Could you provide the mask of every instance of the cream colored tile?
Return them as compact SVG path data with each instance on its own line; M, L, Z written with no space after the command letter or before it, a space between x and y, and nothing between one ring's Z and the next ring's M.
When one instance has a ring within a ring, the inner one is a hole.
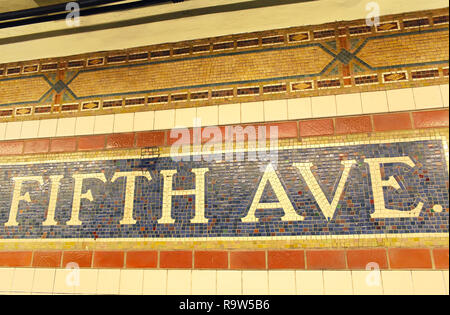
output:
M19 122L7 122L6 130L4 139L7 140L20 139L22 126L22 122L21 121Z
M191 270L168 270L167 293L169 295L191 295Z
M222 270L217 272L217 295L242 295L242 271L226 271Z
M98 115L100 116L95 116L95 121L94 134L108 134L113 132L114 122L115 115Z
M198 125L195 121L196 117L196 108L185 108L181 109L176 109L175 114L175 128L180 128L184 127L186 128L190 128L194 126L194 122L197 126Z
M362 106L362 110L364 114L380 113L385 113L389 112L389 110L386 91L376 91L374 92L365 92L361 93Z
M388 104L390 112L405 111L414 110L415 108L415 104L414 99L413 92L411 88L405 88L407 89L388 90L387 92Z
M50 294L53 292L53 289L55 277L55 269L40 268L36 268L34 273L32 291L33 293Z
M92 135L94 132L95 120L95 116L88 116L84 117L77 117L75 131L75 135Z
M323 271L324 283L324 289L325 295L352 295L353 293L352 275L350 271Z
M203 107L198 107L197 110L197 118L201 120L200 121L202 126L215 126L219 124L219 106L205 106Z
M443 101L444 107L449 107L449 84L443 84L445 85L440 85L441 94Z
M97 294L119 294L120 278L120 270L118 269L110 269L112 270L104 269L100 269L98 272L97 290Z
M121 295L141 295L143 288L143 270L122 269L120 273L120 291L119 291Z
M120 133L131 132L133 131L134 117L134 113L124 113L122 114L115 114L114 121L114 128L113 132L116 133Z
M71 117L69 118L59 118L58 121L56 136L73 136L75 133L75 129L76 119L75 117Z
M441 271L412 271L412 277L415 295L446 295L446 290L444 282L444 278Z
M243 295L268 295L268 271L242 271L242 277Z
M288 118L289 120L296 119L303 119L312 118L312 101L310 97L304 97L306 98L302 98L290 99L288 101Z
M171 109L173 110L169 110L155 111L155 116L154 129L157 130L165 130L174 128L175 124L175 110Z
M287 120L288 118L287 100L275 100L271 101L264 101L264 120L267 121L274 121Z
M38 136L39 126L39 121L37 120L34 120L30 121L24 121L22 125L21 134L21 138L24 139L32 139L37 137Z
M385 295L411 295L414 293L413 288L411 273L410 271L382 271L383 290Z
M296 276L295 271L269 271L269 295L296 295Z
M78 294L94 294L97 292L97 288L98 270L96 269L80 269L79 272L79 286L75 286L75 293Z
M448 271L443 271L444 282L446 289L446 294L449 294L449 271L447 270Z
M192 270L192 295L215 295L217 292L216 286L217 282L217 272L212 270Z
M244 123L259 122L263 122L264 120L264 109L263 102L252 102L248 103L242 103L241 106L241 122Z
M354 93L350 94L346 94L338 95L337 94L336 99L337 115L342 116L354 115L358 115L362 114L362 106L361 97L360 93Z
M329 96L323 96L313 97L311 98L312 106L312 113L313 118L326 117L336 116L337 114L336 103L336 97L333 95Z
M241 105L239 104L228 104L226 105L219 105L219 125L238 124L241 122Z
M443 107L443 102L441 94L440 86L427 86L423 87L413 88L414 98L416 106L416 109L421 109L438 108Z
M14 272L14 276L11 291L15 292L24 293L31 293L32 289L34 272L34 268L16 268Z
M144 274L143 293L145 295L165 295L167 292L167 270L144 270Z
M134 116L134 131L146 131L153 130L154 124L154 111L149 111L145 112L136 112Z
M53 290L53 294L74 294L75 290L75 286L79 285L78 284L78 280L77 275L78 270L70 269L56 269L55 280Z
M3 140L4 140L6 129L7 123L0 123L0 141Z
M298 295L324 295L323 276L323 271L296 271L296 286Z
M14 268L0 268L0 291L1 293L8 292L12 289L11 288L14 276Z
M40 120L39 130L38 137L41 138L54 137L56 134L58 119L47 119L43 120Z
M383 293L381 271L352 271L352 275L354 294L357 295L382 295Z

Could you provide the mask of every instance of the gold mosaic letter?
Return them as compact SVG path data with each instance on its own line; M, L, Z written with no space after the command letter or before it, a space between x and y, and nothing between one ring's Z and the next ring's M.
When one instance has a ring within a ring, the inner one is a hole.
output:
M398 190L401 188L396 179L392 176L387 180L382 180L380 165L387 163L400 163L405 164L413 168L415 165L411 159L407 155L402 157L378 158L365 159L365 161L369 166L371 177L375 211L371 216L373 218L397 218L402 217L407 218L419 216L424 204L421 201L416 208L410 211L405 211L390 209L386 209L383 187L392 187Z
M162 170L161 173L164 178L163 198L162 217L158 221L159 224L172 224L176 221L171 217L172 203L172 196L178 196L195 195L195 217L191 221L191 223L208 223L208 219L205 218L205 173L210 170L207 168L201 168L197 169L192 169L192 171L195 175L196 181L195 189L189 190L173 190L173 176L178 172L175 170Z
M285 214L281 219L284 221L300 221L304 220L304 217L297 214L294 209L272 165L273 164L268 164L258 187L254 198L251 205L248 213L246 217L242 218L242 222L248 223L249 222L257 222L258 219L256 218L255 213L257 209L283 209ZM268 203L259 203L267 183L267 182L269 182L273 189L277 198L278 198L278 202Z
M333 217L343 191L352 166L357 161L353 160L348 160L340 162L344 165L344 170L337 188L333 199L331 205L329 202L311 171L312 163L293 163L294 167L297 167L309 188L319 206L327 220L331 220Z
M23 195L21 195L22 184L25 182L38 182L42 187L43 183L43 178L40 176L32 176L30 177L18 177L12 178L15 184L14 186L13 197L12 199L10 213L8 222L5 223L5 226L18 226L17 217L19 202L22 201L31 202L29 192L27 192Z
M125 196L124 217L119 223L123 225L131 224L135 224L136 220L133 219L134 199L135 185L135 181L136 177L144 177L151 181L152 177L148 171L134 171L132 172L116 172L111 181L111 182L115 182L119 178L126 177L126 189Z
M104 173L95 173L93 174L74 174L73 177L75 180L74 194L71 219L65 224L70 225L80 225L83 223L79 219L79 215L81 203L81 199L86 199L93 202L93 197L90 189L84 195L82 192L83 183L84 179L97 179L102 181L106 184L106 179Z

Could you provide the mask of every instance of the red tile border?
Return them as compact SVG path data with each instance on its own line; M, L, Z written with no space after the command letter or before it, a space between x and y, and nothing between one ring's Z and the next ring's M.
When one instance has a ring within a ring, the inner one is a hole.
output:
M334 269L346 269L346 259L344 250L310 250L306 252L307 265L307 269L311 270Z
M25 141L23 153L25 154L46 153L49 151L50 144L50 140L48 139L39 139L35 140L29 140Z
M123 268L124 266L124 252L120 251L96 251L95 253L94 251L93 267L96 268Z
M135 133L122 133L120 134L116 134L108 135L107 138L106 148L108 149L119 148L127 148L134 147L135 137Z
M153 131L149 132L141 132L136 134L136 146L139 147L148 147L161 146L165 145L165 131L157 131L151 132Z
M126 268L157 268L158 260L158 252L156 251L129 251L126 255Z
M90 251L65 251L63 254L62 268L64 268L70 263L75 263L81 268L87 268L92 266L92 261L93 253Z
M61 266L61 262L62 252L60 251L41 251L37 252L34 252L32 266L35 267L40 267L57 268Z
M281 250L277 251L268 251L268 269L305 269L305 251L301 250Z
M224 251L196 251L194 254L194 269L228 269L228 252Z
M33 252L29 251L0 251L0 267L27 267L31 266Z
M308 120L299 122L299 127L300 137L323 136L330 135L334 135L334 126L333 119L319 119L315 120Z
M393 269L432 269L432 264L430 252L430 249L419 249L397 248L388 249L390 266Z
M54 138L56 139L51 139L50 150L50 152L55 153L71 152L75 152L77 147L77 138Z
M351 250L347 250L347 263L349 269L358 269L367 270L367 268L372 268L372 263L377 264L379 269L388 269L387 253L386 249L353 249Z
M0 141L0 156L5 155L15 155L22 154L23 150L24 142L22 141Z
M230 254L230 269L266 269L266 251L231 251Z
M192 251L160 251L160 268L174 268L187 269L191 269L193 265L193 255Z
M99 136L93 136L79 137L78 140L78 149L79 151L100 150L105 148L105 144L106 142L104 134Z
M407 130L412 128L411 120L409 113L395 113L393 114L388 114L374 115L373 117L374 127L374 131L380 131L380 132L384 131Z
M336 134L340 134L340 135L344 134L363 133L367 133L372 131L372 122L370 116L362 116L358 117L354 117L336 118Z
M273 127L277 127L278 129L278 137L279 139L292 138L297 138L298 136L298 131L297 122L283 122L279 123L272 123L267 125L267 132L271 137L270 128Z
M432 110L434 111L413 112L413 119L415 128L426 128L449 127L449 110Z
M435 267L437 269L449 269L449 248L441 248L437 249L434 249L433 251L433 255Z

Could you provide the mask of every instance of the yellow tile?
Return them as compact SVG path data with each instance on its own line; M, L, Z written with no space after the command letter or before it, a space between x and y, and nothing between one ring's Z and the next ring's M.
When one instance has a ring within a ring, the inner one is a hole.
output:
M404 89L388 90L387 92L388 104L390 113L391 112L403 111L414 110L415 108L415 104L414 99L413 92L411 88L406 88L408 89Z
M170 295L191 295L191 270L170 270L168 271L167 294Z
M167 270L144 270L144 274L143 293L145 295L165 295L167 292Z
M125 113L121 114L115 114L114 121L114 127L113 132L116 133L132 132L133 131L134 117L134 113Z
M134 116L134 131L146 131L153 130L154 124L154 112L152 111L148 111L146 112L136 112Z
M174 127L175 123L175 110L164 110L160 111L155 111L155 116L154 129L156 130L160 130L171 129Z
M268 271L242 271L242 279L243 295L268 295Z
M59 118L58 120L57 127L56 136L73 136L75 132L76 117L71 117L69 118Z
M198 107L197 110L197 117L201 123L202 126L213 126L218 125L219 121L219 108L216 104L216 106L210 106Z
M444 281L444 277L441 271L412 271L412 277L414 289L414 293L417 295L442 295L446 294L446 291Z
M101 269L98 271L97 294L119 294L120 276L120 270L118 269L110 269L112 270L105 269Z
M17 122L8 122L6 128L5 136L4 139L7 140L19 139L21 135L22 123L21 121Z
M53 291L54 282L55 278L55 269L40 268L36 268L34 273L32 291L34 293L51 294Z
M336 98L333 94L329 96L323 96L313 97L311 98L312 104L312 114L313 118L326 117L336 116L337 112L336 105Z
M3 140L4 140L6 129L7 123L0 123L0 141Z
M217 278L217 272L209 270L192 270L192 295L215 295L217 292L216 288Z
M443 84L445 85L440 85L441 94L443 101L444 107L449 107L449 84Z
M123 295L138 295L142 294L143 286L143 270L124 269L120 271L120 288L119 292Z
M296 295L296 278L295 271L269 271L269 295Z
M180 109L176 109L175 114L175 127L178 128L189 128L194 127L194 122L196 125L195 119L197 114L196 113L197 109L195 108L184 108Z
M296 286L298 295L324 295L323 278L323 271L296 271Z
M361 97L360 93L354 93L352 94L347 94L337 95L336 97L336 101L337 115L341 116L352 115L358 115L362 114L362 108Z
M79 286L75 286L75 293L78 294L94 294L97 292L97 288L98 270L96 269L80 269L79 272Z
M288 119L287 100L283 99L283 100L264 101L264 120L267 121L277 121L286 120Z
M413 88L414 98L416 106L416 109L426 109L443 107L443 103L442 99L441 90L439 86L428 86L422 87Z
M0 292L9 292L11 289L12 283L14 276L14 268L0 268Z
M239 104L228 104L226 105L219 105L219 124L222 125L233 124L237 124L241 122L241 105Z
M38 137L41 138L54 137L56 134L57 125L58 119L46 119L44 120L40 120L39 130Z
M92 135L94 132L95 120L95 116L87 116L85 117L77 117L76 123L75 134L76 135Z
M75 290L75 286L77 286L79 277L78 279L77 272L79 271L75 269L56 269L55 280L53 290L53 294L74 294Z
M413 292L413 287L411 273L410 271L382 271L383 290L385 295L412 295L414 291Z
M243 123L260 122L264 121L264 109L263 102L250 102L248 103L242 103L241 106L241 122Z
M11 291L14 292L30 293L32 289L33 282L34 270L33 268L16 268L14 272L13 285L12 283Z
M350 271L323 271L324 283L324 289L325 295L352 295L353 291L352 276Z
M303 119L312 118L312 111L311 98L309 97L304 98L289 99L288 102L288 118L289 120L296 119Z
M217 271L217 295L242 295L242 271Z
M448 271L443 271L444 282L446 289L446 294L449 294L449 271L447 270Z
M361 93L362 105L363 114L381 113L385 113L389 111L386 91L376 91L374 92L367 92Z
M383 293L381 271L352 271L353 288L355 295L382 295Z
M106 134L111 133L113 132L114 122L114 115L98 115L100 116L95 116L95 121L94 134Z
M33 120L31 121L24 121L22 125L21 136L22 139L25 139L36 138L38 134L39 128L39 121L37 120Z

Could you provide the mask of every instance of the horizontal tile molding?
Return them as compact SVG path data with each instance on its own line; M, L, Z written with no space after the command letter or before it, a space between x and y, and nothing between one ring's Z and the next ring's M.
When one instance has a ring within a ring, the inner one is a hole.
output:
M246 124L242 126L266 127L267 133L265 138L270 139L270 127L278 127L278 139L293 139L309 137L340 135L347 135L357 133L366 133L405 130L449 127L448 113L448 109L437 110L421 111L400 113L363 115L354 117L317 119L281 122L277 123ZM154 131L125 133L101 135L70 137L0 141L0 156L31 154L92 151L112 149L162 147L181 140L181 135L175 132L175 138L170 138L174 135L168 130L163 131ZM209 141L210 137L203 137L201 143ZM190 140L182 144L193 144L192 135ZM221 133L225 133L225 126L220 126Z
M369 268L377 268L381 270L409 270L428 269L443 270L448 269L449 248L367 248L340 250L331 249L291 250L280 250L228 251L224 250L180 251L155 250L123 251L0 251L0 267L15 267L64 268L69 264L77 265L81 268L114 268L137 269L188 269L235 270L372 270Z

